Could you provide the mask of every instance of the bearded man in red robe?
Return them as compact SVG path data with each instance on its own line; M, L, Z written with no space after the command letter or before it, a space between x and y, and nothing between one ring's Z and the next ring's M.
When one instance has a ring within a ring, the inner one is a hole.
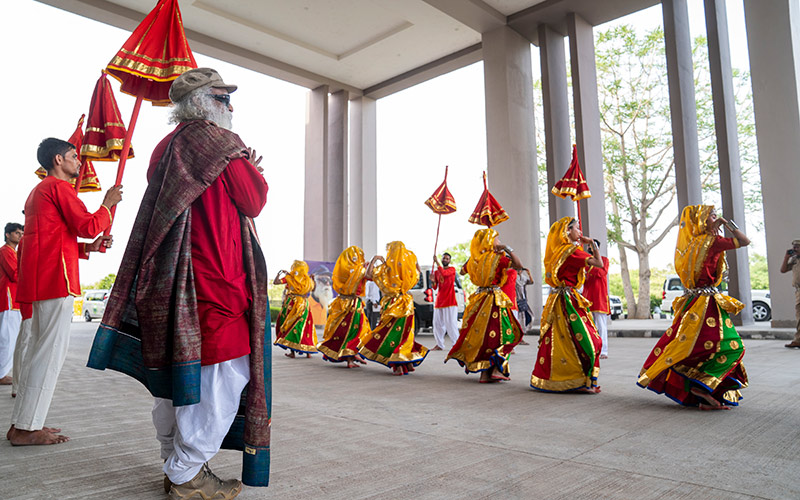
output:
M269 331L266 266L252 221L265 206L268 187L254 154L230 129L232 116L231 94L238 87L226 84L214 69L197 67L182 74L171 85L170 98L175 104L171 119L178 126L155 147L150 163L147 186L89 361L89 367L115 369L139 379L156 399L152 413L164 463L164 488L171 498L235 498L243 488L239 479L220 480L206 465L222 446L244 451L244 483L264 487L268 478L270 421L267 384L269 344L264 340Z

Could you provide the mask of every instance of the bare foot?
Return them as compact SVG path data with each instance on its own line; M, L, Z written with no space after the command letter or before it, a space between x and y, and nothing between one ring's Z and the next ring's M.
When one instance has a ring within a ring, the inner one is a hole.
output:
M406 365L408 373L409 372L413 372L415 371L415 367L410 363Z
M354 362L366 365L366 358L362 355L360 354L356 356L353 359Z
M306 353L306 357L309 358L311 358L311 354L310 353Z
M295 358L295 354L294 351L290 351L290 352L285 353L285 356L291 358Z
M604 354L601 354L600 357L600 359L608 359L608 356Z
M400 365L394 365L392 368L393 371L393 375L397 376L401 376L403 375L403 371Z
M491 373L491 378L492 380L501 381L511 381L510 377L506 376L501 372L496 369L494 369Z
M360 367L351 359L348 359L347 362L347 368L356 368Z
M53 434L57 434L61 432L61 428L56 428L43 426L42 430ZM15 426L12 424L6 436L6 437L9 441L11 438L12 431L15 430Z
M12 428L7 435L9 440L13 446L40 445L50 445L63 443L69 441L69 437L42 430L29 431Z
M692 387L690 391L691 394L706 402L699 404L699 408L704 411L713 410L728 410L729 407L721 404L718 400L714 398L712 394L696 387Z
M576 390L575 392L582 393L592 394L596 394L601 392L601 388L598 386L596 387L589 388L587 387L583 387Z
M442 348L437 345L430 349L428 350L433 351L439 351L443 350Z

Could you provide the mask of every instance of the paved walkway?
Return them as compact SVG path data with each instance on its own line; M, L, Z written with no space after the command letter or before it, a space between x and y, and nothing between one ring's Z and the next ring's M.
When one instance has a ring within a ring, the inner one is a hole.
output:
M610 338L610 359L603 362L600 378L604 393L595 395L533 393L527 386L536 351L535 336L530 346L520 346L512 359L512 382L494 385L478 385L476 375L466 376L454 362L443 364L444 352L433 352L413 376L393 377L388 369L376 364L351 370L314 359L289 359L274 350L274 413L271 487L244 489L241 499L601 499L707 499L800 498L800 434L800 398L796 397L800 376L800 351L785 349L779 340L747 340L746 366L752 381L741 407L729 411L710 413L684 408L633 384L641 364L654 343L653 338ZM96 324L74 323L70 349L47 423L61 426L72 441L49 447L12 448L7 441L0 442L0 496L4 499L165 499L161 485L160 458L150 419L151 399L136 381L113 372L98 372L84 367ZM224 450L210 464L223 477L239 476L241 454ZM0 386L0 421L8 422L12 405L8 386ZM430 346L431 334L422 334L420 340Z

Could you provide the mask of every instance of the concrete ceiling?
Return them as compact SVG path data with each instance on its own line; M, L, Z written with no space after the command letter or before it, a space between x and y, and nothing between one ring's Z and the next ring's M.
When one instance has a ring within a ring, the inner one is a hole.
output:
M657 0L240 0L179 0L188 40L193 50L310 88L328 84L332 92L344 88L351 96L364 95L379 98L442 74L481 60L481 34L507 24L535 43L536 26L544 20L558 30L567 12L579 12L594 25L654 4ZM44 3L131 31L155 5L156 0L38 0Z

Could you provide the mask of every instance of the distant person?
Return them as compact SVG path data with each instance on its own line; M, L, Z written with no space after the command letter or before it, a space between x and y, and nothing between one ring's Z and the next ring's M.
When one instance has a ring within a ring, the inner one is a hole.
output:
M796 239L792 241L792 248L786 251L780 271L782 274L792 270L792 284L795 289L795 311L797 320L795 337L793 341L784 346L788 348L800 348L800 266L798 262L800 259L800 239Z
M453 345L458 339L458 306L455 289L456 275L456 269L450 266L451 255L445 251L442 256L441 263L436 255L433 256L435 267L432 278L432 286L437 292L433 313L433 332L436 344L431 350L435 351L443 350L445 346L444 342L445 334L449 336Z
M380 315L380 304L381 296L380 291L376 284L370 280L367 279L364 292L366 301L365 310L368 320L370 328L375 328L378 322Z
M602 261L593 255L599 254L594 247L592 254L583 251L581 244L594 245L594 240L582 234L576 219L566 216L551 225L547 238L544 262L546 283L552 288L542 314L539 347L529 385L534 389L545 392L569 392L598 393L599 359L602 341L596 330L588 308L588 302L578 291L583 284L588 267L602 267Z
M591 267L587 272L582 295L587 299L593 303L590 308L596 328L602 339L602 347L600 355L600 359L608 359L608 336L607 331L608 318L610 314L610 308L608 286L609 259L605 256L601 256L603 267ZM586 251L591 254L595 249L599 249L600 243L596 238L593 245L586 245Z
M517 316L518 320L523 328L523 332L527 331L534 317L533 313L527 300L527 286L533 284L534 281L528 268L524 268L517 273L516 288ZM522 345L529 345L524 340L519 343Z
M366 277L375 281L383 295L380 322L369 336L362 337L359 349L360 354L367 359L384 365L392 369L394 375L405 375L415 370L424 360L428 353L427 348L415 342L414 325L414 301L408 291L418 282L420 271L415 254L406 248L402 242L394 241L387 244L385 257L377 255L372 259Z
M8 438L12 445L48 445L66 442L69 438L59 434L60 430L44 426L60 371L66 358L75 297L81 295L78 260L111 245L111 236L101 236L90 243L78 243L77 238L94 238L111 225L111 210L122 198L121 186L112 187L107 191L99 209L91 214L79 199L70 181L78 177L81 163L74 144L55 138L47 138L40 143L37 153L38 162L47 171L47 175L31 192L25 203L25 226L29 228L20 241L19 249L20 255L17 295L18 302L32 303L33 314L36 319L32 325L28 350L23 361Z
M291 358L295 358L297 353L310 357L312 353L318 353L316 331L309 303L308 295L314 288L315 283L313 277L308 274L308 265L303 261L295 260L288 272L284 270L279 271L274 280L273 285L286 284L283 303L275 324L276 339L274 344L288 350L285 355Z
M742 396L738 390L748 385L747 375L742 364L745 348L730 316L740 312L745 306L734 298L720 293L717 288L722 281L726 270L725 251L746 246L751 242L734 223L718 216L712 205L693 205L684 208L681 215L675 255L675 268L686 291L684 295L675 299L672 306L675 313L675 320L658 341L643 365L638 380L638 385L668 397L681 405L698 407L702 410L725 410L737 405ZM718 234L723 223L733 236L727 239Z
M522 338L522 330L511 309L512 305L511 299L501 290L499 285L508 279L508 270L513 269L520 269L522 265L511 247L502 243L499 239L497 231L490 229L481 229L476 231L470 243L470 257L462 267L462 274L468 272L471 280L478 288L468 299L464 313L459 338L446 357L445 362L454 358L467 373L480 373L479 383L490 383L510 380L509 358L514 348Z
M341 253L336 261L332 275L332 286L337 295L329 305L322 342L318 346L318 350L323 353L323 360L336 363L345 362L348 369L365 363L358 351L360 341L371 333L361 297L364 293L365 285L369 282L366 276L370 269L365 262L363 250L357 246L350 246Z
M20 306L16 299L18 270L17 263L17 246L24 233L24 227L18 223L8 223L5 227L5 243L0 249L0 377L0 385L11 385L13 380L12 372L13 359L21 321Z

